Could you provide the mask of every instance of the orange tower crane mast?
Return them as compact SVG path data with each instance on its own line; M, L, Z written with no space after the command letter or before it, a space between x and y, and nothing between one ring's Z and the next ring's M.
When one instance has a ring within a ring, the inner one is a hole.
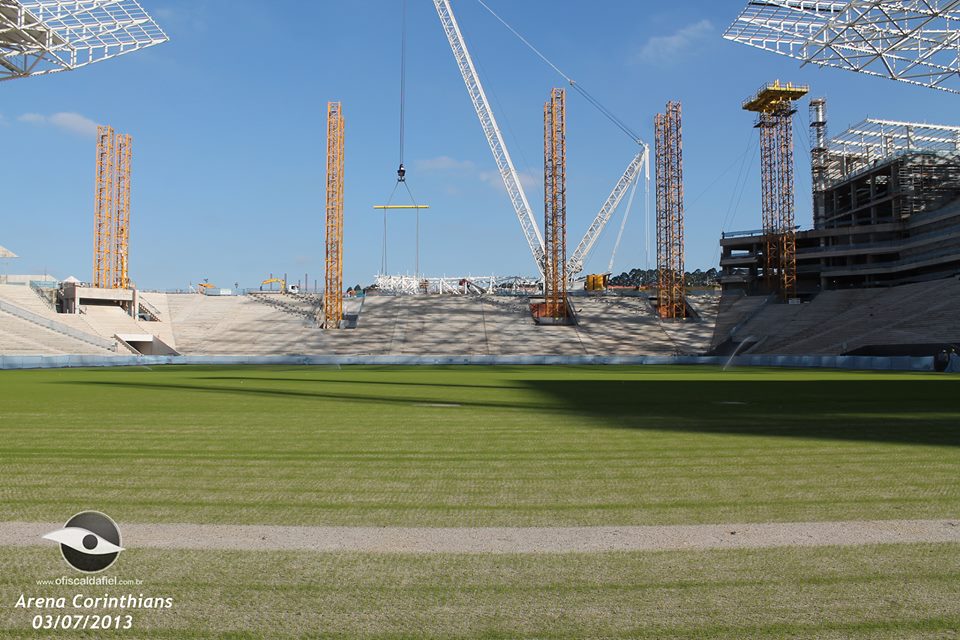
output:
M327 131L326 224L325 290L323 298L324 318L323 326L327 329L339 329L343 316L343 220L344 120L341 102L329 102L328 106Z
M545 152L544 182L545 186L544 246L544 291L547 316L559 319L567 316L566 202L565 89L553 89L550 99L544 106Z
M743 104L743 109L759 114L755 126L760 129L763 229L765 237L764 276L768 289L778 292L785 299L792 297L796 291L797 274L794 177L793 115L796 111L793 103L808 93L809 87L776 82L764 87Z
M660 317L666 319L682 319L686 317L685 287L684 206L684 196L682 162L682 108L679 102L667 102L665 113L655 115L656 151L656 208L658 307Z

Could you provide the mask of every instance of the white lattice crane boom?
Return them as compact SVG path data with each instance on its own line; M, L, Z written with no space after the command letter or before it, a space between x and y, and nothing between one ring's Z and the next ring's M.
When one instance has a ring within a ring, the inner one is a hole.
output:
M454 14L449 0L434 0L434 4L463 78L470 98L479 119L507 192L521 225L526 240L541 276L543 272L544 244L542 235L521 183L520 178L511 158L485 92Z
M574 252L568 260L567 272L572 279L582 272L587 258L603 231L606 225L618 208L630 187L639 176L646 166L647 175L649 180L649 147L644 143L642 151L635 156L628 166L603 205Z

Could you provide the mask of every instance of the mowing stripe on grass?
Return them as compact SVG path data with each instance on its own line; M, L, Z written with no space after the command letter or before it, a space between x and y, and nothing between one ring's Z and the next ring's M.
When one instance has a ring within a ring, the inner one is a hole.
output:
M908 543L960 543L960 520L896 520L874 521L649 526L422 528L410 527L337 527L172 524L122 524L123 546L133 548L391 553L560 553L757 548L801 546L805 547ZM46 544L40 536L63 526L55 523L0 522L0 538L9 546L38 546Z

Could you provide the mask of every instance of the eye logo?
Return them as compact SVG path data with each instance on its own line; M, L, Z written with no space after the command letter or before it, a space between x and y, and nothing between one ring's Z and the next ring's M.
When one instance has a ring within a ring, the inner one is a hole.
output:
M115 522L109 517L102 513L94 511L80 512L71 518L63 528L44 535L43 538L59 543L61 552L66 562L79 571L89 573L95 573L106 569L113 564L123 549L121 545L120 532Z

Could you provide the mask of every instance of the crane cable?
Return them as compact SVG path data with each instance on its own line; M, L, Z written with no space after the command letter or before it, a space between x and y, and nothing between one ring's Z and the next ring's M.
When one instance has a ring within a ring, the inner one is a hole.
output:
M631 189L626 208L610 259L608 266L607 272L612 274L615 259L623 236L627 221L633 206L634 199L640 180L639 174L635 179Z
M383 212L383 239L381 272L386 276L387 264L387 209L392 205L400 184L402 183L416 212L416 272L419 277L420 230L419 205L406 180L406 170L404 165L405 145L406 77L407 35L407 0L402 0L401 7L401 41L400 70L399 115L399 164L397 172L397 180L387 202L387 207Z
M403 183L405 174L404 167L405 122L406 66L407 32L407 0L402 0L401 33L401 63L400 84L399 107L399 158L398 181Z
M482 0L477 0L478 3L544 62L566 80L570 86L580 94L618 128L632 139L636 144L645 145L643 139L622 120L618 117L571 77L565 73L522 35L494 11Z

